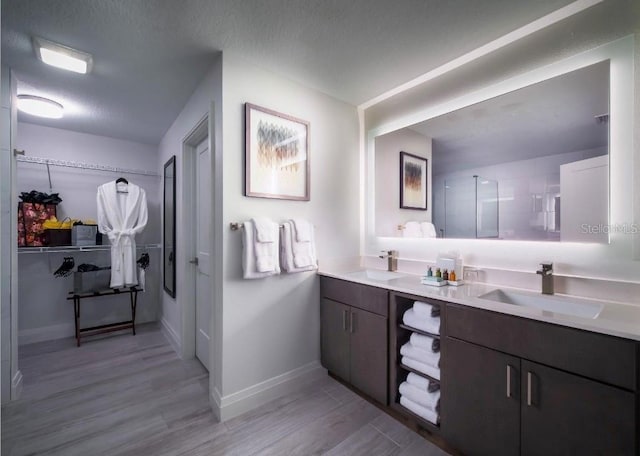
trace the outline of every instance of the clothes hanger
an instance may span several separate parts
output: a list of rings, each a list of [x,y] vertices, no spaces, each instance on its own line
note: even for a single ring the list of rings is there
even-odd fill
[[[128,181],[127,179],[123,177],[120,177],[116,180],[116,184],[123,183],[127,185],[128,185]],[[117,192],[120,193],[128,193],[128,190],[126,189],[118,189]]]

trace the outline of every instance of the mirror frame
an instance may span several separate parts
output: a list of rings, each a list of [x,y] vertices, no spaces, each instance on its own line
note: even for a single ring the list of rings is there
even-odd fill
[[[162,251],[163,273],[163,287],[166,293],[175,299],[176,293],[176,209],[176,171],[175,154],[164,164],[163,183],[163,240]],[[165,247],[170,244],[172,251],[172,255],[170,254],[169,260],[172,264],[171,272],[168,276],[166,264],[166,254]],[[171,203],[173,207],[171,220],[167,220],[167,209],[166,205],[167,199],[170,195]],[[167,222],[170,222],[172,227],[172,238],[167,241]],[[170,169],[173,175],[171,186],[167,186],[167,171]],[[167,195],[170,190],[171,194]]]

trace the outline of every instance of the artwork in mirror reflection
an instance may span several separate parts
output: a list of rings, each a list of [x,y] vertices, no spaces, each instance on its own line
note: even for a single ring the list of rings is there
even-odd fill
[[[378,236],[420,237],[420,231],[403,229],[418,224],[433,223],[437,237],[549,241],[608,242],[606,231],[593,228],[608,224],[609,203],[609,62],[605,61],[484,101],[375,138],[375,231]],[[394,189],[393,168],[399,150],[429,159],[427,174],[429,202],[427,211],[418,213],[393,207],[389,195]]]

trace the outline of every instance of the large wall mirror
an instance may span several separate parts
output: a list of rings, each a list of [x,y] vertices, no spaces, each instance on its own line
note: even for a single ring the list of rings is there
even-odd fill
[[[460,239],[497,239],[539,241],[608,242],[609,200],[609,118],[610,64],[607,60],[441,115],[377,137],[374,141],[375,177],[375,235],[387,237],[436,237]],[[427,158],[425,186],[427,210],[401,209],[399,203],[400,151]]]
[[[176,213],[175,209],[176,197],[176,174],[175,155],[164,164],[164,175],[163,220],[163,254],[164,274],[163,283],[164,289],[170,296],[175,298],[176,290],[176,272],[175,268],[176,250],[176,241],[175,237],[176,225]]]

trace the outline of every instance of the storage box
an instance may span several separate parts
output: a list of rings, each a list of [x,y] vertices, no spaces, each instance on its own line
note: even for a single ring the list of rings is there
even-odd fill
[[[67,246],[71,245],[71,229],[44,229],[44,241],[46,246]]]
[[[83,293],[99,291],[110,289],[111,271],[110,269],[103,269],[103,270],[80,272],[74,272],[74,293]]]
[[[85,246],[100,245],[102,242],[98,243],[98,234],[99,236],[97,225],[73,225],[71,232],[71,245],[78,246]],[[101,234],[100,236],[100,242],[101,240]]]

